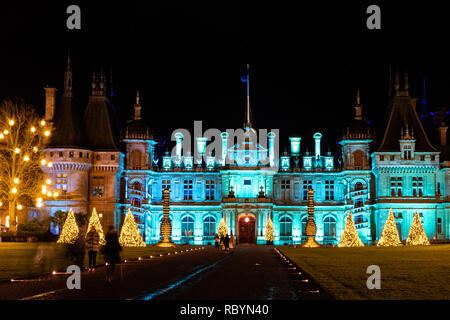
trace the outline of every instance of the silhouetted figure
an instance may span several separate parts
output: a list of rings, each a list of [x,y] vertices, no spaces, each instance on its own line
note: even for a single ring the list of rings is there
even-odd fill
[[[114,275],[115,264],[120,262],[120,256],[119,252],[123,249],[120,245],[117,233],[113,226],[110,226],[108,233],[105,238],[107,244],[103,247],[102,251],[105,258],[106,265],[106,278],[108,282],[111,282]]]
[[[96,228],[91,228],[86,237],[86,248],[88,252],[89,262],[89,267],[88,271],[95,271],[96,263],[96,259],[97,253],[99,249],[99,241],[100,237],[98,233],[95,229]]]
[[[224,238],[223,243],[224,241],[225,250],[228,251],[229,251],[229,245],[230,239],[228,235],[227,234]]]
[[[84,267],[85,245],[85,235],[84,231],[80,231],[77,238],[73,244],[69,244],[67,250],[68,248],[68,255],[70,259],[74,262],[74,264],[79,266],[82,271]]]
[[[220,240],[217,234],[216,234],[214,239],[215,243],[215,247],[218,251],[220,248]]]

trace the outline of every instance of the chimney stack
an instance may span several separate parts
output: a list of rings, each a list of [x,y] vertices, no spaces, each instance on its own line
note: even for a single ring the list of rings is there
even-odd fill
[[[54,117],[55,110],[56,94],[56,88],[48,86],[44,88],[45,92],[45,120],[48,121],[52,121]]]

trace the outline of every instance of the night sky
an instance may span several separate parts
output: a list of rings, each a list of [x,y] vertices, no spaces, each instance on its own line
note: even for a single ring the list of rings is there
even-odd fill
[[[289,134],[298,133],[303,137],[302,150],[306,144],[313,150],[312,134],[318,130],[324,134],[324,149],[336,150],[336,140],[353,116],[356,90],[360,89],[364,112],[375,128],[381,129],[388,107],[388,82],[389,66],[409,69],[411,95],[422,97],[422,76],[426,77],[427,112],[450,105],[450,55],[446,49],[450,28],[444,7],[396,0],[397,6],[383,2],[348,3],[343,1],[304,3],[295,7],[277,2],[256,7],[248,7],[217,1],[181,5],[155,1],[85,2],[76,1],[38,2],[3,1],[0,5],[0,99],[12,96],[22,97],[43,113],[45,85],[57,86],[61,95],[68,50],[71,55],[76,103],[82,113],[87,104],[93,67],[113,72],[114,106],[120,124],[131,118],[136,90],[140,90],[144,117],[159,137],[169,138],[175,128],[193,128],[193,120],[203,120],[203,128],[235,129],[243,125],[245,112],[245,86],[240,80],[245,71],[245,63],[251,63],[251,89],[252,121],[255,128],[280,129],[282,143],[287,144]],[[369,4],[378,4],[382,11],[382,30],[368,31],[365,24],[368,15],[364,12]],[[82,27],[80,31],[66,29],[66,9],[71,3],[81,6]],[[419,114],[423,106],[418,105]]]

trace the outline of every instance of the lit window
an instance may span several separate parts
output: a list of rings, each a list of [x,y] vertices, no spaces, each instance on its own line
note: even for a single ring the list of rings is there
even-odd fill
[[[184,180],[184,200],[192,200],[193,198],[193,180]]]
[[[206,180],[206,186],[205,184],[206,194],[206,200],[214,200],[215,198],[215,185],[214,180]]]
[[[290,180],[281,180],[281,200],[290,200],[290,189],[291,185]]]
[[[67,191],[67,187],[68,183],[67,174],[63,173],[58,173],[56,176],[56,189],[60,192],[58,193],[65,194]]]
[[[311,189],[312,189],[312,181],[310,180],[304,180],[303,183],[303,199],[304,201],[308,200],[308,190]]]
[[[326,180],[325,183],[325,200],[334,200],[334,181],[332,180]]]
[[[105,180],[103,176],[94,176],[93,179],[93,183],[92,196],[95,197],[102,198],[104,194],[104,188],[105,184],[104,180]]]

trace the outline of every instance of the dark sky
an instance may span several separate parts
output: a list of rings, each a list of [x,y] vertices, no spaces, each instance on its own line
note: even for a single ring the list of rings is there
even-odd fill
[[[408,1],[396,1],[395,7],[387,2],[302,2],[299,7],[277,2],[256,7],[245,7],[223,1],[196,2],[183,5],[154,1],[87,2],[73,1],[35,2],[3,1],[0,5],[0,99],[11,96],[23,97],[43,113],[45,84],[61,88],[68,50],[71,54],[74,82],[74,93],[81,113],[87,104],[93,67],[113,70],[114,104],[120,121],[130,118],[136,89],[141,90],[144,117],[159,136],[168,137],[174,128],[193,128],[193,120],[203,120],[204,129],[213,127],[223,129],[241,127],[244,120],[245,100],[245,86],[239,81],[247,63],[251,63],[251,96],[254,128],[281,129],[281,139],[287,143],[289,134],[297,132],[303,136],[302,144],[312,145],[312,134],[317,131],[324,133],[324,142],[334,150],[336,138],[352,117],[356,90],[360,89],[364,112],[375,127],[380,126],[387,111],[389,66],[408,68],[410,75],[411,95],[422,96],[421,79],[426,76],[428,105],[429,111],[438,106],[448,107],[450,100],[447,94],[450,84],[450,56],[446,46],[450,29],[443,7],[427,4],[412,4]],[[382,10],[382,30],[370,31],[365,28],[366,9],[369,4],[379,4]],[[79,4],[82,12],[82,29],[78,31],[66,29],[66,7],[71,4]]]

